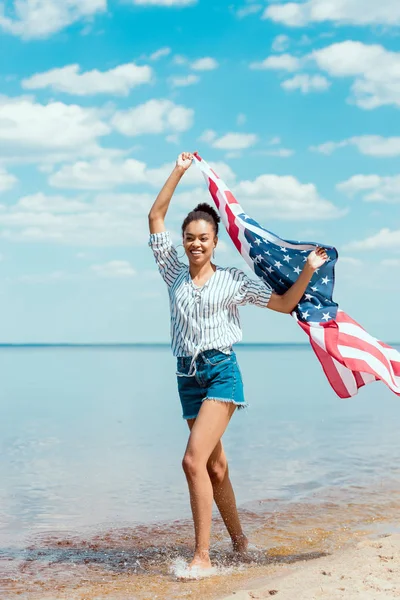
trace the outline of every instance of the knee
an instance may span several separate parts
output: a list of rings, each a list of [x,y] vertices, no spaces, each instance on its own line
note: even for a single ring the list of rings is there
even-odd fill
[[[228,473],[228,466],[226,460],[220,460],[207,464],[207,469],[212,485],[221,485],[225,478]]]
[[[185,454],[182,461],[182,467],[185,474],[187,478],[192,480],[196,478],[199,473],[201,469],[201,465],[194,455],[190,454]]]

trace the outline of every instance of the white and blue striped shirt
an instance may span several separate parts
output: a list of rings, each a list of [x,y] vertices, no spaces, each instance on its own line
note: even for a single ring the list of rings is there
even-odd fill
[[[171,313],[171,343],[174,356],[180,357],[197,355],[201,351],[214,349],[230,354],[232,345],[241,340],[242,336],[238,307],[250,303],[262,307],[267,307],[272,291],[266,283],[249,278],[244,272],[236,268],[227,268],[217,267],[215,273],[201,288],[193,285],[188,266],[179,261],[176,249],[173,245],[169,232],[151,234],[149,244],[152,249],[160,272],[168,287]]]

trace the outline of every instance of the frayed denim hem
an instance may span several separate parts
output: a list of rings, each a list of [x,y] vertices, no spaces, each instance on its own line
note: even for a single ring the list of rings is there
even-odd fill
[[[202,402],[207,401],[214,401],[218,402],[231,403],[238,407],[238,410],[248,408],[249,404],[245,402],[235,402],[235,401],[231,399],[221,398],[211,397],[207,397],[202,400]]]

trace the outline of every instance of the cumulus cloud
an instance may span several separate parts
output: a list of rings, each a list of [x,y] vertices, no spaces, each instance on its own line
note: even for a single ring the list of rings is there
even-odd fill
[[[347,180],[337,184],[337,189],[351,197],[361,195],[363,200],[367,202],[375,202],[396,203],[400,203],[400,175],[383,177],[378,175],[355,175]]]
[[[286,80],[281,84],[282,88],[289,91],[298,90],[305,94],[312,92],[319,92],[326,91],[330,87],[330,83],[324,76],[318,75],[298,74],[291,79]]]
[[[287,35],[283,34],[276,36],[273,41],[271,47],[274,52],[285,52],[288,48],[290,44],[290,39]]]
[[[207,71],[214,70],[218,68],[218,63],[214,58],[210,57],[203,57],[192,62],[190,65],[193,70],[200,71]]]
[[[387,0],[380,2],[373,0],[308,0],[301,3],[287,2],[280,4],[272,4],[268,6],[263,14],[263,18],[272,20],[276,22],[283,23],[288,26],[301,27],[314,22],[319,23],[329,21],[339,25],[383,25],[394,26],[400,24],[400,6],[398,0]]]
[[[219,149],[228,150],[242,150],[250,147],[256,144],[258,140],[258,136],[256,134],[236,133],[231,133],[226,134],[223,136],[212,141],[212,146]]]
[[[359,250],[386,250],[384,249],[400,250],[400,230],[391,230],[388,228],[383,228],[377,233],[363,240],[354,241],[346,245],[344,249]]]
[[[153,61],[157,61],[160,59],[170,55],[171,53],[171,48],[167,47],[164,47],[154,52],[149,56],[149,60]]]
[[[245,18],[251,15],[257,14],[259,12],[263,9],[263,5],[261,4],[250,4],[250,5],[239,8],[236,12],[236,16],[241,19],[241,18]]]
[[[6,32],[27,39],[46,38],[76,22],[92,17],[96,14],[107,11],[107,0],[70,0],[66,1],[54,0],[15,0],[12,10],[4,5],[2,1],[0,5],[0,28]]]
[[[200,80],[199,76],[192,74],[190,74],[186,76],[174,76],[169,78],[169,80],[170,84],[174,87],[186,87],[197,84]]]
[[[91,270],[98,276],[102,278],[130,278],[137,274],[136,272],[128,261],[122,260],[114,260],[101,264],[91,265]]]
[[[92,95],[101,93],[106,94],[128,95],[133,88],[143,84],[150,83],[153,76],[153,72],[150,66],[139,66],[134,63],[128,63],[116,67],[107,71],[102,72],[97,69],[80,73],[80,66],[76,64],[50,70],[46,72],[36,74],[22,81],[22,88],[30,90],[50,88],[52,90],[81,96]]]
[[[235,192],[240,202],[247,206],[253,206],[262,210],[263,219],[275,218],[285,220],[319,220],[337,218],[345,215],[346,211],[338,209],[335,205],[320,196],[315,185],[310,183],[304,184],[292,176],[281,176],[270,174],[264,174],[251,181],[242,181],[235,188]]]
[[[315,61],[319,68],[328,73],[333,77],[355,77],[352,87],[352,95],[350,100],[363,109],[372,109],[386,105],[400,106],[400,53],[388,51],[379,44],[369,45],[354,41],[346,41],[331,45],[327,47],[313,52],[310,56]]]
[[[17,180],[17,178],[13,175],[9,173],[3,168],[0,167],[0,192],[2,192],[10,189],[16,184]]]
[[[29,98],[12,98],[0,97],[0,156],[8,160],[12,158],[39,162],[45,158],[51,161],[63,160],[68,156],[96,155],[100,154],[101,150],[98,143],[98,139],[110,133],[111,129],[109,125],[105,123],[99,111],[94,109],[86,108],[76,105],[67,105],[61,102],[51,102],[47,104],[40,104]]]
[[[301,67],[301,60],[293,55],[287,54],[282,54],[278,55],[272,55],[260,62],[254,62],[250,64],[250,68],[254,70],[281,70],[291,72],[298,71]]]
[[[324,154],[330,155],[331,154],[338,149],[345,147],[352,146],[356,147],[361,154],[378,157],[391,157],[400,155],[400,137],[392,137],[386,138],[382,136],[374,135],[367,135],[363,136],[357,136],[337,142],[329,141],[322,144],[316,147],[311,147],[311,150]]]
[[[197,4],[197,0],[132,0],[132,4],[140,6],[148,6],[169,7],[184,7],[191,6]]]
[[[112,125],[122,134],[128,136],[137,136],[145,134],[176,133],[183,132],[191,128],[193,123],[194,111],[184,106],[176,104],[170,100],[166,99],[153,99],[139,106],[126,110],[117,112],[112,119]]]
[[[64,165],[57,171],[51,174],[49,178],[49,184],[54,187],[68,189],[98,190],[105,189],[112,189],[126,185],[149,185],[158,188],[162,186],[173,169],[173,163],[167,163],[157,168],[148,168],[145,163],[134,159],[127,159],[123,161],[115,161],[107,159],[88,161],[81,161],[68,165]],[[181,181],[181,186],[193,186],[204,181],[198,169],[192,167],[185,174]],[[227,164],[222,162],[211,163],[222,178],[230,182],[235,181],[235,174]]]

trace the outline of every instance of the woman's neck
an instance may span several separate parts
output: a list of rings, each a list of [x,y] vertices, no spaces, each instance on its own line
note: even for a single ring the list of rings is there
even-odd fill
[[[190,265],[189,270],[192,281],[197,281],[195,282],[203,283],[209,279],[213,275],[216,270],[216,266],[209,262],[200,266],[194,265]]]

